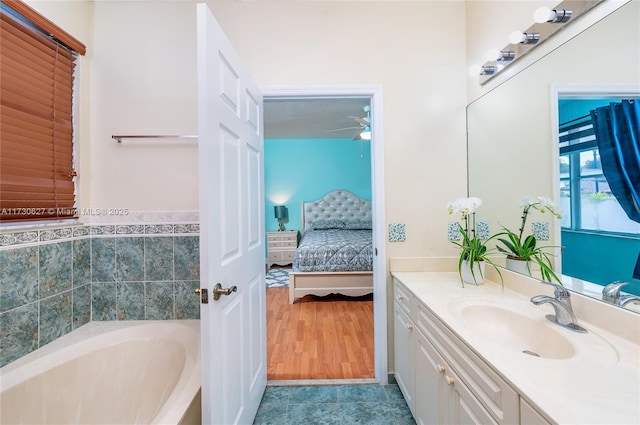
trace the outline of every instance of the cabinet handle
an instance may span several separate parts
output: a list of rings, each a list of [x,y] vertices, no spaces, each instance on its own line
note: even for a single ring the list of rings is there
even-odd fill
[[[413,329],[413,324],[409,323],[407,323],[406,327],[408,331],[412,331]]]
[[[397,299],[400,301],[404,299],[404,296],[400,294],[398,294]]]
[[[439,373],[443,373],[445,370],[444,366],[443,366],[439,364],[437,364],[437,369]]]
[[[447,384],[448,385],[450,386],[454,384],[454,379],[450,377],[447,375],[445,375],[445,379]]]

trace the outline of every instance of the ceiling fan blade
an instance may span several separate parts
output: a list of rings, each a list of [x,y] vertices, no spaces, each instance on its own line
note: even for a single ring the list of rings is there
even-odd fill
[[[357,117],[349,116],[349,118],[354,119],[354,120],[362,125],[366,126],[370,125],[370,123],[367,119],[367,117]]]
[[[352,141],[357,141],[362,139],[360,135],[360,132],[358,132],[354,138],[353,137]]]
[[[360,126],[351,126],[353,127],[340,128],[336,129],[326,130],[324,131],[325,133],[341,131],[356,129],[360,129],[362,127]]]

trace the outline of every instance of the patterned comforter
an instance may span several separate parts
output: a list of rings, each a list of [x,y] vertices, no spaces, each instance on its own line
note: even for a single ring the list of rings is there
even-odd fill
[[[306,272],[312,272],[316,271],[327,272],[360,271],[373,271],[372,263],[373,259],[372,250],[372,230],[366,230],[326,229],[328,230],[310,230],[305,232],[295,255],[293,265],[293,271]]]

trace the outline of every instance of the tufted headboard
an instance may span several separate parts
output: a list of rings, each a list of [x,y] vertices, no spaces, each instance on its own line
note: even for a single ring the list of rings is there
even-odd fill
[[[349,220],[372,220],[372,208],[371,201],[362,199],[350,192],[345,190],[335,190],[327,194],[321,199],[314,201],[302,203],[302,233],[307,229],[311,228],[312,223],[318,220],[328,220],[332,219]]]

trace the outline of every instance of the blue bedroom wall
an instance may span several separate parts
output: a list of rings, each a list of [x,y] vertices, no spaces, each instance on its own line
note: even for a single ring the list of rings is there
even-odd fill
[[[285,224],[286,230],[301,230],[301,202],[319,199],[331,190],[341,189],[348,190],[362,198],[371,200],[371,158],[369,141],[353,141],[349,138],[343,139],[266,139],[264,148],[265,188],[265,225],[267,231],[278,230],[278,223],[274,216],[274,205],[287,205],[289,219]]]
[[[559,123],[561,124],[580,117],[589,114],[589,111],[598,107],[608,105],[616,100],[608,99],[586,99],[582,98],[580,99],[558,99],[558,105]]]
[[[562,254],[562,268],[563,274],[575,277],[602,285],[610,283],[616,280],[622,280],[630,283],[621,290],[630,293],[640,295],[640,280],[633,279],[633,272],[640,250],[640,240],[631,238],[562,230],[561,235],[563,249]],[[581,247],[576,249],[570,247]]]

